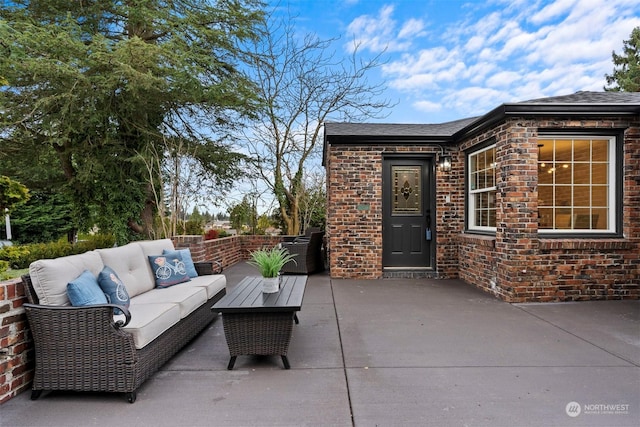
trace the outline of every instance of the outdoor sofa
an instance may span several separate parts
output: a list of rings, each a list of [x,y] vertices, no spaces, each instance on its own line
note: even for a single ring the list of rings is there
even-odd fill
[[[29,272],[23,279],[29,303],[24,304],[35,347],[35,368],[31,399],[36,400],[44,390],[64,390],[124,393],[131,404],[136,401],[136,389],[212,321],[218,315],[211,310],[212,305],[226,294],[226,277],[210,263],[192,263],[189,269],[190,254],[181,249],[179,258],[170,239],[162,240],[133,242],[123,246],[91,251],[81,254],[52,259],[38,260],[30,265]],[[67,290],[68,283],[80,281],[83,286],[75,286],[82,292],[95,286],[86,287],[79,278],[93,276],[99,279],[101,272],[111,272],[117,275],[116,283],[123,284],[129,297],[129,306],[109,303],[72,307]],[[190,271],[188,281],[159,288],[157,280],[161,274],[172,272],[158,264],[161,258],[173,260],[173,273],[182,276],[184,263]],[[74,303],[79,298],[74,293]]]

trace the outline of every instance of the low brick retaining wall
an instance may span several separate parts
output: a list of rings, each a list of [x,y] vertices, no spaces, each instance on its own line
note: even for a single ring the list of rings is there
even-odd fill
[[[25,312],[22,306],[27,300],[21,279],[14,279],[10,281],[0,283],[0,404],[29,388],[33,377],[33,368],[32,364],[34,359],[33,348]],[[210,240],[204,240],[202,236],[178,236],[173,238],[175,248],[189,248],[195,261],[219,261],[225,268],[248,258],[250,251],[264,247],[272,247],[282,241],[282,236],[236,236]]]

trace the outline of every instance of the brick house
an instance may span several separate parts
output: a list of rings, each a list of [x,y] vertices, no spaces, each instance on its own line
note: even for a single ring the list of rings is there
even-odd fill
[[[504,104],[482,116],[440,124],[381,124],[325,123],[324,162],[327,172],[327,231],[332,278],[428,277],[461,279],[510,302],[637,298],[640,294],[640,93],[600,92],[578,92],[571,95]]]

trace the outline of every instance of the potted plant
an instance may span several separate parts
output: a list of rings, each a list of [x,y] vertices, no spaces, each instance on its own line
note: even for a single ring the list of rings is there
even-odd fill
[[[294,255],[290,254],[287,249],[277,246],[270,249],[260,249],[250,253],[250,259],[248,263],[258,268],[263,278],[263,292],[268,293],[278,292],[279,288],[279,273],[281,269],[287,262],[292,261],[295,263]]]

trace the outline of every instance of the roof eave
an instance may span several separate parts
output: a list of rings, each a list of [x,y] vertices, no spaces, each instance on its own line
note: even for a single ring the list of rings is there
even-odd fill
[[[549,104],[520,103],[516,104],[504,104],[496,108],[480,118],[454,134],[453,139],[457,141],[464,138],[472,136],[487,128],[492,126],[508,117],[515,116],[525,116],[529,117],[540,116],[599,116],[603,117],[610,116],[623,116],[636,115],[640,114],[640,104],[631,104],[627,103],[623,104],[559,104]]]
[[[442,143],[453,142],[453,139],[451,135],[332,135],[325,138],[330,144],[360,144],[364,142],[375,144],[398,144],[431,142]]]

